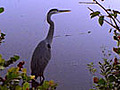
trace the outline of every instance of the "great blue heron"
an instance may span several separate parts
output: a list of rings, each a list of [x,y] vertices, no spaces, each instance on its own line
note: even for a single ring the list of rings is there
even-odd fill
[[[40,77],[40,85],[44,82],[44,78],[45,79],[43,74],[46,66],[51,58],[51,44],[53,39],[54,29],[54,23],[51,19],[51,15],[59,13],[68,12],[70,12],[70,10],[65,10],[51,9],[47,14],[47,22],[49,23],[50,27],[49,26],[49,31],[46,38],[39,43],[35,49],[33,53],[32,59],[31,62],[31,75],[35,75],[35,79],[37,79],[37,77]]]

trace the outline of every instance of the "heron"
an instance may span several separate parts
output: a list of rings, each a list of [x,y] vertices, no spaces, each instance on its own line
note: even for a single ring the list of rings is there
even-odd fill
[[[49,30],[47,35],[45,39],[40,42],[35,49],[32,56],[31,63],[31,75],[35,75],[35,79],[38,79],[36,78],[40,77],[40,85],[42,85],[45,79],[44,75],[44,71],[48,63],[51,58],[51,45],[53,40],[54,30],[54,23],[51,19],[51,17],[54,13],[55,14],[66,12],[70,12],[70,10],[65,10],[51,9],[47,14],[47,21],[49,25]]]

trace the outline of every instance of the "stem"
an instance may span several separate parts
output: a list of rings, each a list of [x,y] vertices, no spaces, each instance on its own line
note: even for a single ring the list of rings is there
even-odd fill
[[[104,21],[110,25],[114,28],[116,28],[116,26],[115,26],[111,23],[108,21],[104,19]],[[120,30],[119,29],[119,31],[120,31]]]
[[[4,82],[5,81],[1,76],[0,78],[0,82]]]

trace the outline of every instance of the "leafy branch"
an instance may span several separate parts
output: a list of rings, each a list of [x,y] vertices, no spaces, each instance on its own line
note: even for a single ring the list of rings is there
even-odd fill
[[[107,13],[107,15],[102,15],[100,12],[98,13],[98,11],[95,11],[88,7],[89,10],[93,12],[90,14],[93,19],[93,17],[98,16],[99,17],[99,24],[102,26],[105,20],[105,22],[120,32],[120,29],[118,25],[117,22],[120,23],[120,21],[117,19],[117,14],[120,14],[120,12],[115,10],[107,9],[99,3],[97,0],[93,0],[93,2],[79,2],[80,4],[94,4],[94,5],[97,5],[101,8]],[[106,16],[107,17],[113,20],[112,21],[113,21],[113,23],[111,23],[110,21],[107,21],[107,20],[106,21],[104,17]],[[114,23],[114,24],[113,24]]]

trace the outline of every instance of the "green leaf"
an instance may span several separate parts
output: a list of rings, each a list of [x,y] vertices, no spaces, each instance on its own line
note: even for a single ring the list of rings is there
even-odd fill
[[[117,13],[116,12],[109,15],[116,17],[115,18],[117,17]]]
[[[116,69],[117,67],[120,71],[120,65],[118,65],[120,64],[116,65]]]
[[[43,84],[44,89],[47,90],[49,87],[49,82],[47,81],[46,80]]]
[[[113,46],[113,51],[116,53],[120,55],[120,48],[114,48]]]
[[[9,69],[7,73],[7,78],[11,80],[12,80],[19,77],[20,75],[19,71],[18,73],[19,68],[15,68],[13,67]]]
[[[118,41],[117,44],[118,47],[120,45],[120,41]]]
[[[98,70],[94,68],[93,68],[92,71],[92,73],[94,73]]]
[[[18,72],[18,68],[14,67],[12,67],[7,71],[10,72]]]
[[[0,89],[1,90],[8,90],[7,86],[6,85],[2,86],[1,84]]]
[[[102,26],[104,22],[104,16],[100,16],[98,20],[100,25]]]
[[[100,78],[98,82],[99,85],[105,85],[105,80],[102,78]]]
[[[23,85],[23,90],[29,89],[27,90],[29,90],[30,84],[27,82],[26,81]]]
[[[115,13],[120,14],[120,12],[115,10],[112,12],[117,12]]]
[[[1,37],[3,37],[7,34],[2,33],[1,32]]]
[[[115,10],[113,10],[114,16],[116,19],[118,13],[119,15],[120,13],[120,12]]]
[[[116,81],[116,78],[112,75],[111,74],[108,78],[110,82],[112,82]]]
[[[109,67],[106,69],[106,73],[110,71],[111,69],[111,67]]]
[[[22,87],[18,85],[15,87],[15,90],[22,90]]]
[[[18,55],[14,55],[14,57],[17,61],[20,57]]]
[[[99,15],[101,13],[99,11],[95,11],[97,12],[90,13],[91,17],[92,18]]]
[[[4,8],[2,6],[0,9],[0,13],[4,12]]]
[[[109,64],[109,63],[106,58],[103,58],[104,62],[104,65]]]
[[[15,55],[9,59],[13,61],[13,62],[17,61],[20,57],[16,55]]]
[[[27,82],[27,75],[24,73],[21,74],[23,80],[26,80]]]
[[[0,66],[2,67],[4,65],[5,61],[6,60],[2,59],[2,55],[0,53]]]
[[[6,68],[4,66],[0,66],[0,70],[4,70]]]
[[[42,86],[38,86],[37,89],[40,90],[44,90],[44,87]]]
[[[117,13],[114,13],[114,17],[116,18],[117,17]]]

